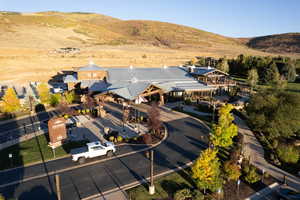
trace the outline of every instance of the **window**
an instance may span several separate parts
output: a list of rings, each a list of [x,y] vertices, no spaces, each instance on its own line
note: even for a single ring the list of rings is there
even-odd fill
[[[101,146],[97,146],[90,148],[94,151],[95,151],[103,149]]]

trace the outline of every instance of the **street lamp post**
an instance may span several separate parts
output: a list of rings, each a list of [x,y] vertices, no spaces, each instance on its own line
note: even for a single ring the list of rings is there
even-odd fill
[[[240,184],[241,182],[239,178],[237,181],[237,188],[238,200],[239,198],[239,192]]]
[[[217,191],[218,195],[218,200],[222,199],[221,198],[222,189],[220,187]]]
[[[262,169],[262,183],[264,183],[264,179],[265,169]]]
[[[153,167],[154,153],[152,149],[150,152],[150,183],[149,190],[149,194],[152,195],[155,193],[155,189],[153,177],[154,173],[154,165]]]

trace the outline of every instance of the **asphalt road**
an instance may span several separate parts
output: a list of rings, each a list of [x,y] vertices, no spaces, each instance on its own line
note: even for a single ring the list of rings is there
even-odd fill
[[[79,199],[96,194],[100,194],[111,189],[125,185],[136,181],[140,181],[149,176],[149,161],[142,152],[136,154],[120,158],[114,159],[100,163],[60,173],[62,200],[72,200]],[[155,148],[155,161],[154,170],[156,174],[172,169],[176,168],[196,159],[201,151],[208,147],[203,141],[203,136],[207,136],[208,132],[207,128],[196,120],[187,116],[184,118],[167,122],[169,134],[168,138],[161,144]],[[47,177],[41,178],[6,187],[0,187],[0,192],[7,198],[30,199],[56,199],[56,193],[53,175]],[[27,168],[21,168],[16,175],[20,181],[26,174]],[[69,166],[68,162],[61,162],[59,167]],[[37,165],[38,169],[44,167],[43,165]],[[0,179],[8,179],[3,176],[0,175]]]

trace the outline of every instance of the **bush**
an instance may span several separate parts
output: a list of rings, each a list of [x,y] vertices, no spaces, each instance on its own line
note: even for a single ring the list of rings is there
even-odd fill
[[[205,197],[203,193],[202,193],[198,190],[194,190],[192,193],[193,198],[191,199],[196,200],[204,200],[204,196]]]
[[[117,138],[117,142],[122,142],[123,141],[123,137],[122,136],[118,136]]]
[[[5,200],[5,198],[1,193],[0,196],[0,200]]]
[[[245,179],[247,182],[251,184],[256,182],[260,180],[260,177],[258,173],[257,172],[256,168],[254,166],[250,166],[249,168],[249,172],[246,174]]]
[[[190,99],[187,99],[183,102],[185,102],[185,105],[191,105],[192,103]]]
[[[114,142],[115,138],[114,136],[110,136],[109,139],[110,142]]]
[[[283,144],[279,145],[276,151],[280,160],[286,163],[293,163],[293,164],[298,162],[299,158],[299,152],[297,148],[295,146],[291,145],[286,145]]]
[[[183,189],[176,191],[176,193],[174,195],[174,200],[184,200],[191,199],[192,197],[192,195],[190,189],[186,188],[184,189]]]

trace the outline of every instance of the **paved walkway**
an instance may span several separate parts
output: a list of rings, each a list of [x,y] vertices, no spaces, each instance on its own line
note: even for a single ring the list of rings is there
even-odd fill
[[[300,178],[296,177],[289,173],[284,171],[273,165],[267,162],[264,157],[264,150],[262,146],[256,138],[253,133],[244,121],[237,116],[235,114],[235,122],[239,128],[239,132],[244,135],[244,143],[243,148],[244,146],[243,152],[246,157],[246,158],[250,158],[250,163],[252,164],[261,170],[263,170],[275,178],[281,181],[283,181],[285,176],[288,185],[297,189],[300,189]]]

